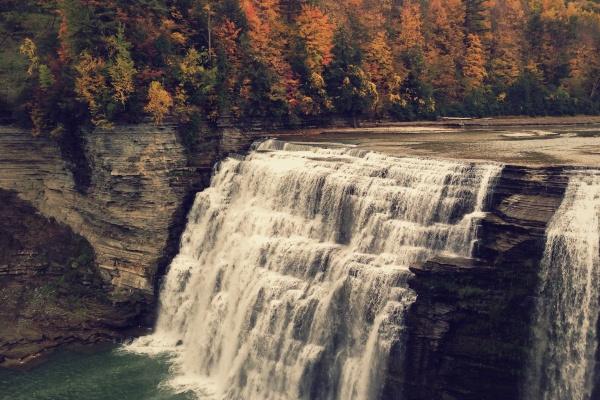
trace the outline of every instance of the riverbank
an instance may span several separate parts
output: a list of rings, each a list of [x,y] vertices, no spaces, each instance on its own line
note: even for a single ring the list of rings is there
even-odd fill
[[[536,126],[540,127],[561,126],[582,126],[596,124],[600,124],[600,116],[588,115],[578,115],[574,116],[550,116],[540,117],[518,116],[508,116],[477,118],[447,117],[434,120],[402,121],[360,121],[359,127],[351,127],[349,121],[338,120],[326,127],[317,127],[286,129],[276,130],[280,136],[288,135],[292,136],[303,135],[312,136],[327,133],[338,133],[358,131],[373,132],[399,132],[404,131],[409,132],[411,128],[465,128],[469,127],[480,128],[531,127]]]

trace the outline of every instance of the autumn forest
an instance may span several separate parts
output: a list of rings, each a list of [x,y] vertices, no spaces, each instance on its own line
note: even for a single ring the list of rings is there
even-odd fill
[[[260,118],[291,125],[310,120],[325,120],[329,118],[410,120],[457,116],[600,114],[600,1],[594,0],[253,0],[4,0],[0,5],[0,91],[0,116],[31,127],[35,132],[57,136],[75,126],[105,126],[151,118],[156,124],[169,119],[183,125],[217,121],[224,117],[241,121]]]

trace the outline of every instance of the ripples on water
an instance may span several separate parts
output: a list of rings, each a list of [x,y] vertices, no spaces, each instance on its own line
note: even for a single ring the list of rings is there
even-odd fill
[[[39,366],[26,370],[8,370],[0,369],[0,399],[5,400],[182,400],[195,399],[196,397],[189,394],[178,394],[161,385],[168,375],[168,366],[165,358],[151,357],[125,353],[112,347],[91,351],[61,351]]]

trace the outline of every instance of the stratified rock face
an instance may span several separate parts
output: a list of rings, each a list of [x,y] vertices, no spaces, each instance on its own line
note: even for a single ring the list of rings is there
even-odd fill
[[[174,225],[183,223],[185,211],[181,209],[189,192],[202,187],[209,177],[210,170],[204,165],[197,168],[190,164],[173,128],[168,126],[137,125],[119,127],[109,131],[95,131],[85,137],[86,156],[91,168],[91,184],[85,195],[76,191],[73,178],[55,143],[49,139],[32,137],[29,133],[12,128],[0,128],[0,188],[15,190],[21,198],[30,202],[43,214],[67,225],[90,242],[94,249],[97,262],[104,276],[115,288],[127,288],[149,292],[153,290],[155,274],[161,263],[170,239],[176,240],[171,232],[178,228]],[[214,146],[202,149],[207,165],[212,164],[217,156]]]
[[[415,275],[410,284],[417,294],[417,300],[412,307],[408,320],[409,338],[406,347],[406,363],[397,365],[391,362],[386,399],[406,398],[411,400],[450,399],[522,399],[522,387],[531,337],[530,329],[540,261],[544,252],[545,228],[562,201],[567,179],[560,169],[531,169],[506,166],[490,199],[489,213],[482,223],[478,233],[479,241],[475,259],[434,259],[411,269]]]
[[[45,275],[62,275],[65,269],[72,260],[85,247],[90,248],[84,239],[76,235],[66,227],[38,215],[36,209],[17,197],[16,193],[0,189],[0,279],[10,279],[20,277],[29,277]]]
[[[64,343],[83,342],[88,343],[111,338],[123,338],[122,329],[133,325],[137,314],[135,305],[110,301],[94,262],[94,253],[89,243],[66,226],[39,214],[31,204],[19,198],[16,193],[0,190],[0,366],[19,364],[47,350]]]

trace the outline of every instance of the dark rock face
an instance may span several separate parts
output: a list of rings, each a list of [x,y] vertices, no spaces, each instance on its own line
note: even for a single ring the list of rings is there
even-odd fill
[[[193,193],[207,185],[218,148],[218,142],[204,138],[205,146],[197,159],[206,163],[190,160],[172,127],[142,126],[123,127],[110,131],[97,131],[85,136],[86,158],[89,162],[90,182],[85,191],[79,190],[57,144],[49,139],[32,137],[29,133],[12,128],[0,128],[0,187],[14,191],[10,198],[0,198],[0,207],[7,217],[0,225],[0,291],[4,305],[0,313],[0,353],[10,363],[24,360],[46,349],[76,341],[87,343],[123,337],[124,331],[138,326],[150,324],[153,316],[157,272],[165,268],[176,251],[180,232],[183,228],[187,212],[185,199],[193,198]],[[95,282],[78,282],[69,268],[79,251],[80,243],[85,243]]]
[[[194,192],[203,188],[209,180],[211,168],[218,155],[218,141],[205,140],[208,144],[192,162],[178,141],[172,126],[135,125],[119,127],[109,131],[96,131],[85,136],[86,158],[90,165],[90,183],[84,194],[77,190],[73,177],[54,142],[44,138],[35,138],[26,132],[11,128],[0,128],[0,188],[14,190],[23,199],[29,201],[43,214],[67,225],[90,242],[95,252],[98,265],[103,276],[113,287],[125,292],[141,292],[152,295],[157,270],[165,265],[165,254],[173,253],[172,248],[177,240],[177,232],[185,221],[184,199]],[[196,160],[203,160],[204,165]]]
[[[0,210],[6,217],[0,224],[0,293],[6,306],[0,310],[0,325],[13,325],[16,330],[0,331],[0,355],[11,362],[22,360],[45,349],[73,341],[92,342],[121,336],[124,329],[151,324],[160,279],[178,249],[187,214],[196,193],[208,185],[214,164],[228,153],[246,150],[254,139],[232,128],[202,131],[189,149],[183,147],[174,126],[132,125],[89,133],[84,138],[87,182],[84,189],[76,181],[56,142],[12,127],[0,127]],[[87,262],[99,281],[94,284],[68,281],[68,285],[47,285],[48,280],[63,281],[76,254],[80,253],[82,245],[90,255]],[[71,302],[82,305],[74,308],[58,298],[69,299],[63,291],[70,286],[78,297]]]
[[[409,311],[407,343],[397,343],[394,349],[397,355],[406,347],[405,361],[396,355],[391,358],[389,377],[383,398],[420,400],[441,399],[472,400],[479,399],[519,399],[526,366],[534,296],[536,292],[538,267],[544,251],[546,225],[561,203],[567,181],[560,168],[534,169],[506,166],[489,201],[489,213],[479,228],[475,259],[434,259],[412,269],[415,275],[410,284],[417,294],[417,300]]]
[[[16,193],[0,190],[0,284],[0,366],[22,363],[47,350],[66,343],[82,342],[87,343],[110,339],[122,339],[125,334],[124,330],[132,325],[131,315],[136,315],[136,304],[110,301],[107,291],[95,265],[93,249],[89,243],[66,226],[40,215],[30,204],[18,198]]]
[[[12,276],[60,275],[74,254],[89,250],[89,244],[82,238],[77,236],[66,227],[42,217],[37,213],[36,209],[26,202],[19,199],[15,193],[0,189],[0,252],[0,277],[6,278]]]

